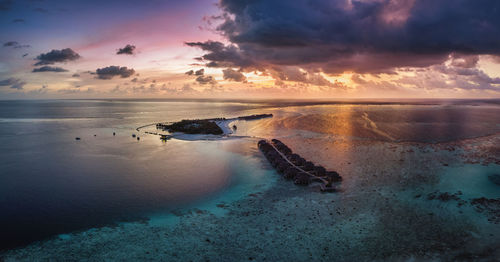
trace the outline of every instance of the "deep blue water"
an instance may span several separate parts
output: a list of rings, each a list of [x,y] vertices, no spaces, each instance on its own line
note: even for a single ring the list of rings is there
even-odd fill
[[[144,218],[150,213],[168,210],[208,199],[242,183],[251,185],[261,183],[262,162],[256,161],[254,142],[246,140],[195,142],[172,140],[163,143],[157,136],[141,135],[140,142],[130,136],[136,133],[135,128],[145,124],[189,118],[231,116],[247,109],[252,105],[233,103],[207,103],[115,101],[3,101],[0,105],[0,248],[9,248],[58,234],[118,222]],[[247,176],[257,177],[249,183]],[[233,148],[247,148],[239,152]],[[79,142],[74,137],[81,137]]]

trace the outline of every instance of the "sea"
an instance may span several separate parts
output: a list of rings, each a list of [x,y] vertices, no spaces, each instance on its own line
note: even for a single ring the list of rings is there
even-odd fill
[[[70,239],[72,234],[79,234],[101,228],[113,230],[128,224],[139,223],[143,225],[173,227],[182,220],[188,209],[194,215],[212,215],[214,219],[231,216],[232,212],[222,207],[250,198],[286,183],[295,190],[293,183],[284,181],[267,162],[256,146],[257,140],[277,138],[287,142],[292,149],[314,162],[318,161],[331,169],[337,169],[347,179],[336,197],[349,192],[356,192],[367,180],[359,174],[376,174],[380,170],[389,170],[400,177],[399,170],[419,170],[419,156],[403,161],[372,157],[370,161],[361,160],[363,155],[371,154],[383,145],[396,152],[401,147],[439,147],[451,145],[466,147],[481,144],[482,139],[486,139],[487,149],[475,148],[474,154],[484,154],[477,161],[490,157],[490,162],[467,163],[449,150],[440,151],[439,168],[444,168],[435,182],[415,186],[423,189],[430,184],[431,188],[463,192],[473,197],[500,198],[500,187],[488,182],[488,176],[500,173],[498,145],[494,144],[500,133],[500,100],[349,100],[337,101],[315,100],[301,101],[287,100],[165,100],[104,99],[100,100],[44,100],[0,101],[0,251],[10,252],[28,247],[41,249],[50,241]],[[237,128],[232,135],[215,139],[178,139],[160,140],[153,124],[183,120],[224,117],[229,118],[270,112],[274,117],[250,121],[234,121]],[[406,188],[400,190],[394,185],[395,191],[411,194]],[[464,169],[475,176],[468,178]],[[309,189],[321,199],[316,189]],[[358,168],[367,165],[363,172]]]

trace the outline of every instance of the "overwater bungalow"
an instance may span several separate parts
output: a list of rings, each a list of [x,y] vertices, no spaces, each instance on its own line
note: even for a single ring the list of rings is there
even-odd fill
[[[313,171],[315,166],[312,162],[308,161],[306,161],[303,167],[304,170],[309,171]]]
[[[283,161],[279,163],[276,169],[279,173],[283,173],[288,167],[291,167],[289,163],[285,161]]]
[[[295,176],[294,183],[298,185],[308,185],[310,182],[310,177],[307,173],[301,172]]]
[[[322,166],[315,166],[314,168],[314,172],[315,172],[317,176],[324,176],[326,172],[326,169]]]
[[[335,171],[327,171],[325,174],[326,178],[334,182],[338,182],[342,180],[342,177]]]
[[[258,146],[270,163],[276,170],[278,173],[283,174],[283,177],[288,180],[292,179],[296,185],[307,185],[313,182],[324,183],[321,187],[321,191],[331,192],[335,192],[334,182],[342,181],[340,175],[334,171],[327,171],[323,166],[317,165],[310,161],[307,161],[298,154],[294,154],[290,148],[277,139],[273,139],[271,144],[265,140],[261,140],[258,142]]]
[[[298,170],[296,168],[291,167],[287,168],[284,172],[283,175],[285,179],[294,179],[298,172]]]

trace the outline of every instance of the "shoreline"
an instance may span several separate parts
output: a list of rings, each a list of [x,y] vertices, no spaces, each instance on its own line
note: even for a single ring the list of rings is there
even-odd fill
[[[223,132],[222,136],[226,136],[230,135],[234,133],[231,127],[230,126],[231,123],[237,120],[237,118],[230,118],[232,119],[220,120],[215,120],[215,123],[221,128]]]

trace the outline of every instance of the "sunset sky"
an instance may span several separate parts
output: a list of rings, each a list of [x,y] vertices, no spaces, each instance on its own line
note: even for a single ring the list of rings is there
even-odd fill
[[[494,0],[289,0],[196,0],[169,1],[112,0],[102,1],[0,0],[0,99],[65,98],[337,98],[500,98],[500,1]]]

